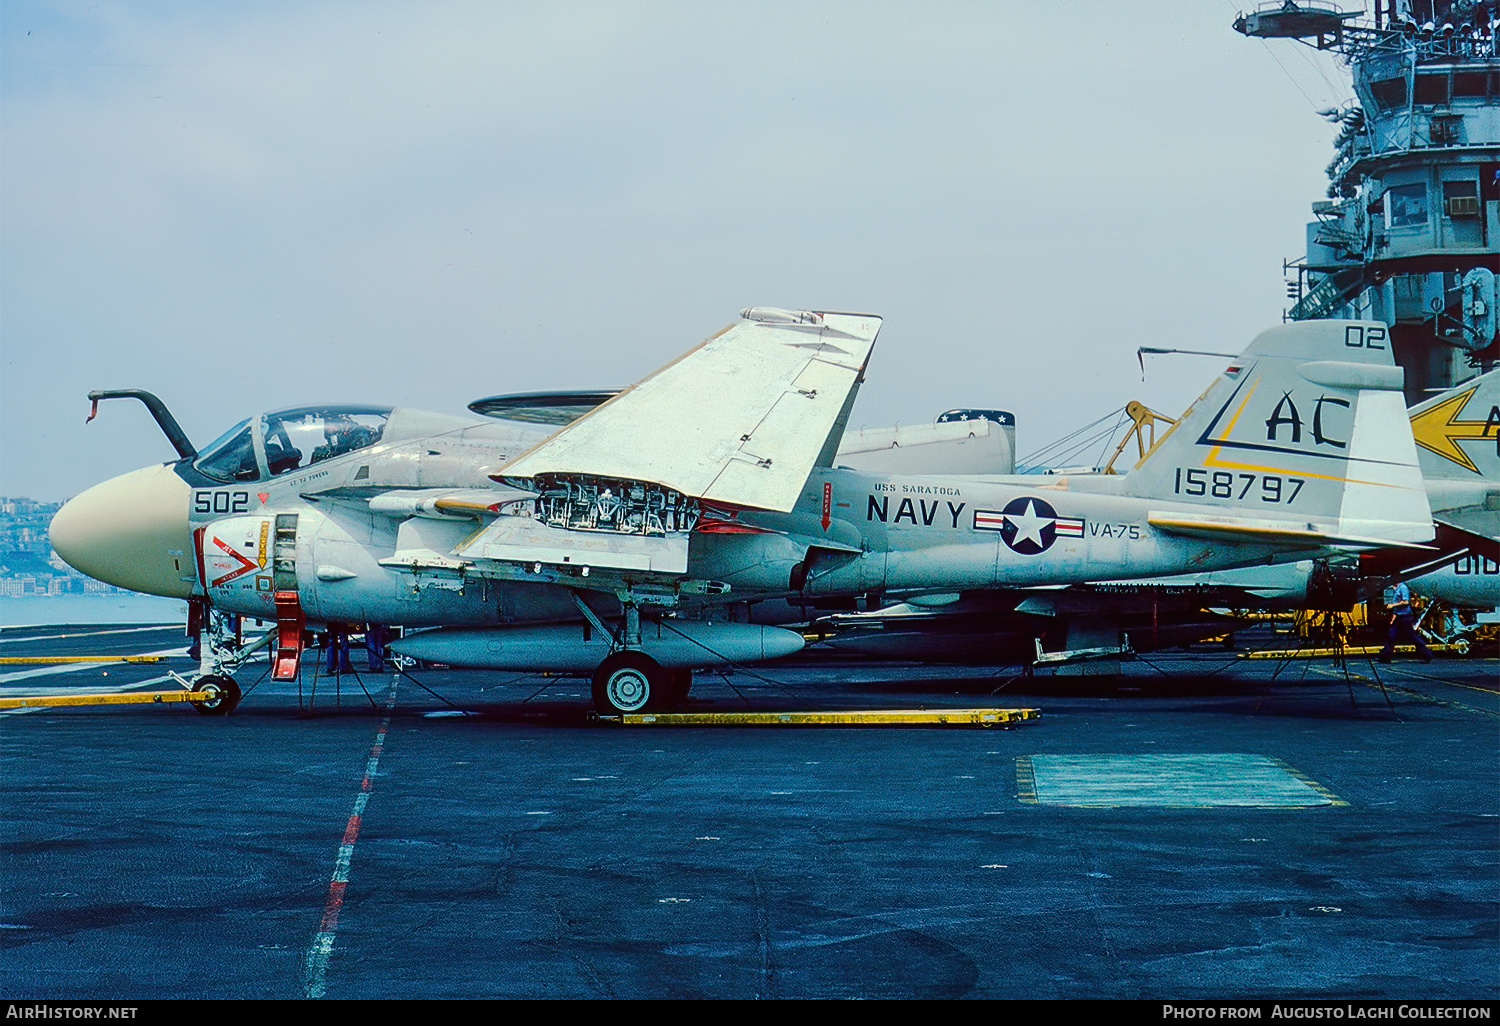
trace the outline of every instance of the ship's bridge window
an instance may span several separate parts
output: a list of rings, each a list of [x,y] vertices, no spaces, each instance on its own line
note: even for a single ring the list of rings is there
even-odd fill
[[[207,446],[193,465],[201,472],[213,479],[224,482],[250,482],[258,480],[261,474],[256,455],[251,423],[248,419],[234,426]]]
[[[1383,110],[1388,110],[1405,106],[1407,101],[1407,86],[1405,77],[1399,77],[1375,82],[1371,84],[1370,91],[1378,107]]]
[[[1416,79],[1414,90],[1414,100],[1417,105],[1446,105],[1449,101],[1449,75],[1445,72],[1438,74],[1419,74]]]
[[[1483,100],[1486,96],[1488,75],[1483,71],[1477,72],[1455,72],[1453,80],[1452,95],[1454,99],[1476,99]]]
[[[373,445],[381,438],[392,408],[359,406],[299,407],[268,414],[262,419],[265,463],[271,477],[287,473]]]
[[[1386,205],[1390,228],[1415,227],[1425,225],[1428,219],[1427,191],[1425,184],[1418,183],[1391,187],[1386,194]]]

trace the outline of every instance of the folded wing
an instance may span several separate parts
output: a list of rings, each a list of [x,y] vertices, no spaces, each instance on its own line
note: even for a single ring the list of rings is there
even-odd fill
[[[591,477],[656,484],[692,498],[750,508],[790,512],[834,432],[841,433],[848,414],[848,402],[860,380],[882,321],[875,315],[751,308],[737,322],[674,362],[589,412],[502,469],[497,478],[522,486],[539,477]]]

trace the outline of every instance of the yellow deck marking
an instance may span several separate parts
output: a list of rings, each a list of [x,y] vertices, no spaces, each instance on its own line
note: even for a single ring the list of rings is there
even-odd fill
[[[1397,672],[1407,676],[1414,677],[1418,679],[1474,691],[1500,699],[1500,692],[1490,689],[1442,679],[1443,678],[1430,677],[1405,668],[1393,668],[1393,672]]]
[[[1006,727],[1018,722],[1040,718],[1040,711],[1032,708],[996,709],[990,708],[964,709],[807,711],[793,712],[691,712],[628,714],[617,717],[599,717],[608,722],[616,722],[629,726],[776,726],[799,725],[896,726],[900,725]]]
[[[1276,757],[1245,753],[1123,753],[1117,754],[1037,755],[1017,757],[1017,798],[1025,803],[1085,809],[1152,808],[1206,809],[1231,807],[1298,810],[1348,805],[1328,789]]]
[[[1362,675],[1351,673],[1346,678],[1378,692],[1384,686],[1385,690],[1399,693],[1425,703],[1460,709],[1493,718],[1500,718],[1500,711],[1486,709],[1455,701],[1436,698],[1423,692],[1404,687],[1391,680],[1378,682]],[[1321,675],[1340,680],[1345,679],[1344,675],[1318,667],[1311,667],[1312,671]],[[1437,678],[1429,678],[1411,674],[1425,680],[1441,684],[1450,683]],[[1487,694],[1494,694],[1483,689],[1475,689]],[[1396,672],[1408,673],[1392,668]]]
[[[1038,804],[1035,775],[1031,756],[1021,756],[1016,758],[1017,784],[1017,799],[1023,803],[1030,804]]]
[[[1290,775],[1299,780],[1329,800],[1330,805],[1337,807],[1348,807],[1349,803],[1342,800],[1330,790],[1294,767],[1279,759],[1272,757],[1270,761],[1278,766]]]
[[[8,628],[0,627],[0,643],[14,644],[23,642],[27,643],[50,640],[58,640],[132,633],[158,632],[171,629],[181,631],[181,624],[163,624],[148,626],[105,630],[83,631],[76,633],[45,635],[24,635],[17,637],[5,636],[7,633],[26,628]]]

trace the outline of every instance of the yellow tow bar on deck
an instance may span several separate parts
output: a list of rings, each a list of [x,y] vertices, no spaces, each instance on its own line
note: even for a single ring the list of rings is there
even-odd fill
[[[33,708],[82,707],[92,706],[190,703],[198,712],[208,715],[227,715],[236,708],[242,697],[241,690],[233,678],[216,675],[201,677],[189,687],[185,681],[183,689],[168,691],[148,691],[20,696],[0,698],[0,711]]]
[[[119,656],[62,656],[40,657],[0,657],[0,665],[52,665],[94,663],[115,663],[150,664],[162,662],[167,657],[159,655],[140,655],[132,656],[123,655]]]
[[[599,717],[604,721],[630,726],[957,726],[990,728],[997,726],[1008,728],[1018,722],[1040,718],[1040,710],[1032,708],[970,708],[964,709],[806,711],[794,712],[673,712],[626,714],[615,717]]]
[[[24,708],[65,707],[105,705],[180,703],[184,702],[199,703],[212,701],[222,697],[219,692],[173,691],[169,692],[146,692],[66,695],[0,698],[0,710]]]
[[[1325,647],[1298,649],[1281,649],[1263,650],[1240,653],[1239,659],[1298,659],[1378,656],[1383,649],[1380,645],[1348,646],[1343,648]],[[1469,650],[1468,643],[1461,642],[1456,644],[1435,643],[1427,646],[1433,654],[1465,655]],[[1394,651],[1398,655],[1414,655],[1416,650],[1412,644],[1396,645]]]

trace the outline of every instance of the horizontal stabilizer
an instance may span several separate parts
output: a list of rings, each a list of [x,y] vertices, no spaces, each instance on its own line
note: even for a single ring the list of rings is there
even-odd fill
[[[1166,533],[1212,540],[1229,540],[1301,547],[1341,546],[1366,547],[1399,546],[1413,548],[1425,548],[1425,546],[1404,542],[1397,542],[1385,537],[1342,534],[1335,524],[1192,514],[1180,512],[1150,512],[1147,518],[1149,526]]]
[[[744,507],[791,511],[831,432],[838,426],[845,400],[860,379],[881,324],[879,316],[751,308],[744,318],[692,351],[567,426],[539,446],[508,464],[496,477],[507,481],[544,475],[607,478],[657,484],[694,498]]]
[[[1434,513],[1434,522],[1470,534],[1500,540],[1500,486],[1486,494],[1484,503],[1456,509],[1445,509]]]

